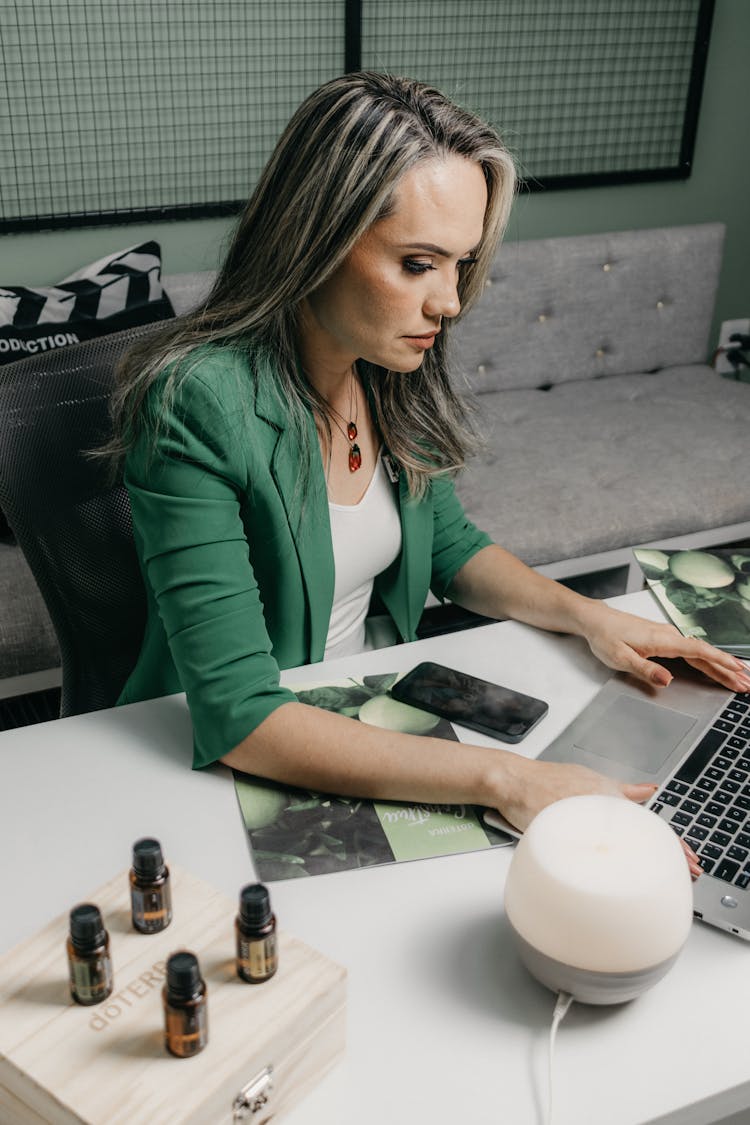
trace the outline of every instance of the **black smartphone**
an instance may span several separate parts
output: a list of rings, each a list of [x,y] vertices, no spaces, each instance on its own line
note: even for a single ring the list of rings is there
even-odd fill
[[[548,705],[544,701],[433,662],[422,662],[394,684],[390,691],[393,698],[487,735],[511,743],[519,743],[548,712]]]

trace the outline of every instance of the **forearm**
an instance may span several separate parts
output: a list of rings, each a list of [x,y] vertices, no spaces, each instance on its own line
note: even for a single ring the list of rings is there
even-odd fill
[[[496,544],[482,549],[457,573],[447,593],[451,600],[472,611],[490,617],[515,619],[547,630],[581,635],[586,633],[588,619],[603,604],[578,594],[559,583],[540,574]]]
[[[651,794],[653,786],[625,786],[581,766],[539,762],[498,747],[482,747],[383,730],[353,719],[298,703],[289,703],[278,708],[222,760],[228,766],[287,785],[343,795],[426,804],[467,804],[497,808],[522,831],[539,810],[557,799],[583,793],[608,793],[642,800]]]
[[[526,761],[510,751],[459,744],[451,741],[384,730],[344,716],[299,703],[289,703],[278,708],[222,760],[226,765],[289,785],[333,793],[377,799],[432,803],[498,805],[503,794],[517,788],[519,774]]]

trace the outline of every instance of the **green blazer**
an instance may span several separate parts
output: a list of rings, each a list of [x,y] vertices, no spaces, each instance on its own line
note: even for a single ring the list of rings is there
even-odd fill
[[[334,564],[322,457],[314,456],[306,493],[302,487],[298,452],[272,372],[259,367],[256,375],[246,356],[230,348],[203,347],[168,408],[157,407],[158,387],[146,403],[152,414],[126,462],[125,481],[131,499],[135,539],[148,594],[148,617],[141,654],[119,700],[123,703],[185,691],[194,724],[194,766],[207,765],[232,749],[279,705],[296,697],[279,684],[279,670],[323,659],[334,589]],[[397,484],[403,547],[396,561],[376,579],[375,588],[404,640],[413,640],[429,587],[442,598],[458,569],[491,540],[468,521],[448,479],[436,479],[420,502],[409,497],[403,473]],[[307,421],[313,450],[319,449],[312,414]]]

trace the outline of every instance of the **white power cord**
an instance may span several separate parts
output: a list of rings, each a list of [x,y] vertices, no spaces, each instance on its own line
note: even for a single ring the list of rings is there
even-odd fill
[[[549,1049],[548,1101],[547,1106],[546,1125],[552,1125],[553,1109],[553,1085],[554,1063],[554,1047],[558,1027],[567,1013],[573,1001],[573,996],[562,991],[558,993],[554,1009],[550,1031]]]

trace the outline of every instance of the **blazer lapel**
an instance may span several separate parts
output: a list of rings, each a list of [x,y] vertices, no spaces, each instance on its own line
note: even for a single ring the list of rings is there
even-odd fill
[[[293,435],[287,428],[281,403],[267,390],[272,375],[262,376],[256,382],[256,414],[276,430],[277,435],[270,461],[270,471],[282,500],[297,553],[308,605],[310,646],[309,658],[312,663],[323,658],[333,600],[334,582],[334,565],[326,488],[321,459],[319,455],[317,434],[312,416],[307,416],[308,436],[312,451],[311,469],[307,480],[302,480],[299,449]]]

